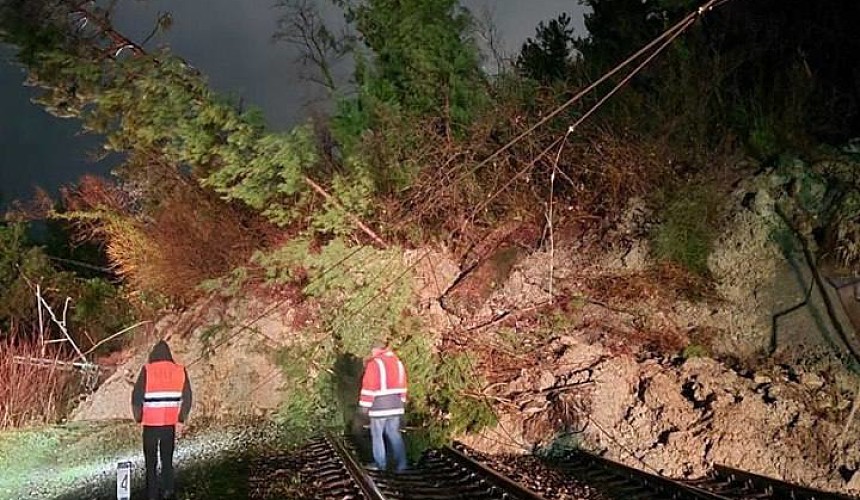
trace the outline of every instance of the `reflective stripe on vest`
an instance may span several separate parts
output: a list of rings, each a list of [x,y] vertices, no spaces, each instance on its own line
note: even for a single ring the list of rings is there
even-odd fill
[[[396,360],[397,366],[397,377],[394,381],[394,387],[389,387],[389,382],[388,373],[385,361],[377,356],[371,360],[376,363],[379,380],[379,384],[380,388],[378,390],[366,389],[362,389],[360,394],[370,396],[377,396],[393,394],[407,394],[405,375],[405,368],[399,359]]]
[[[182,402],[182,393],[185,383],[185,372],[184,367],[169,361],[159,361],[145,365],[146,375],[146,384],[144,397],[142,425],[147,426],[168,426],[177,424]]]
[[[377,386],[363,387],[361,391],[359,405],[369,408],[368,415],[372,417],[385,417],[405,414],[403,406],[405,402],[407,390],[406,385],[406,374],[404,365],[390,350],[374,357],[371,361],[375,366],[378,379],[372,382],[378,382]]]

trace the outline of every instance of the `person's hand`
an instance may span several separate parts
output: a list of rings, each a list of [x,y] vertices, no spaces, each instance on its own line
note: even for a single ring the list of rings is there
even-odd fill
[[[175,429],[175,434],[177,439],[182,438],[186,432],[184,423],[180,422],[176,424]]]
[[[368,416],[370,408],[368,407],[360,406],[359,409],[360,414],[363,416]]]

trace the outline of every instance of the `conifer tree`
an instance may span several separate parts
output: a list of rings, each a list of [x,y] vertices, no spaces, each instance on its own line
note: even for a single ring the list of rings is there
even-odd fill
[[[373,52],[369,63],[359,65],[358,80],[366,102],[377,102],[400,108],[408,114],[443,116],[456,128],[464,126],[474,117],[476,111],[485,101],[485,87],[479,64],[479,53],[472,35],[473,21],[469,13],[455,0],[369,0],[348,6],[348,17],[354,20],[361,41]]]

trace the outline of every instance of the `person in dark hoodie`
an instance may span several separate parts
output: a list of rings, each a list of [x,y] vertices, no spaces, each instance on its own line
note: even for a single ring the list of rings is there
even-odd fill
[[[184,367],[174,362],[169,346],[163,339],[155,345],[150,354],[148,361],[141,370],[132,393],[132,408],[135,421],[143,425],[143,447],[146,470],[146,483],[147,499],[152,500],[159,500],[159,488],[157,471],[158,455],[160,455],[162,468],[161,484],[165,499],[174,498],[174,484],[173,455],[177,431],[181,434],[183,425],[189,414],[192,403],[192,391],[188,375]]]

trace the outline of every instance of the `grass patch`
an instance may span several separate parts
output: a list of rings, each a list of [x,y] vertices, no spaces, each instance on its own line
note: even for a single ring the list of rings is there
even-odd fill
[[[701,276],[708,275],[708,259],[713,249],[713,244],[718,233],[719,200],[714,189],[706,185],[691,185],[672,193],[667,200],[662,215],[662,223],[658,225],[653,236],[653,248],[655,256],[658,260],[669,261],[680,265],[692,272]]]
[[[56,458],[55,456],[56,450],[60,448],[64,433],[58,428],[49,427],[38,430],[11,430],[0,433],[0,469],[3,473],[0,477],[0,491],[2,491],[13,482],[17,481],[21,476],[46,464]]]
[[[702,344],[696,343],[691,343],[686,346],[682,351],[681,355],[684,359],[688,359],[700,357],[712,357],[712,353],[710,349],[706,346]]]
[[[59,482],[68,483],[91,473],[105,464],[115,463],[118,459],[131,453],[136,453],[140,445],[140,428],[137,424],[122,422],[106,422],[102,423],[76,423],[64,425],[0,432],[0,479],[0,498],[15,498],[29,495],[28,490],[34,484]]]

